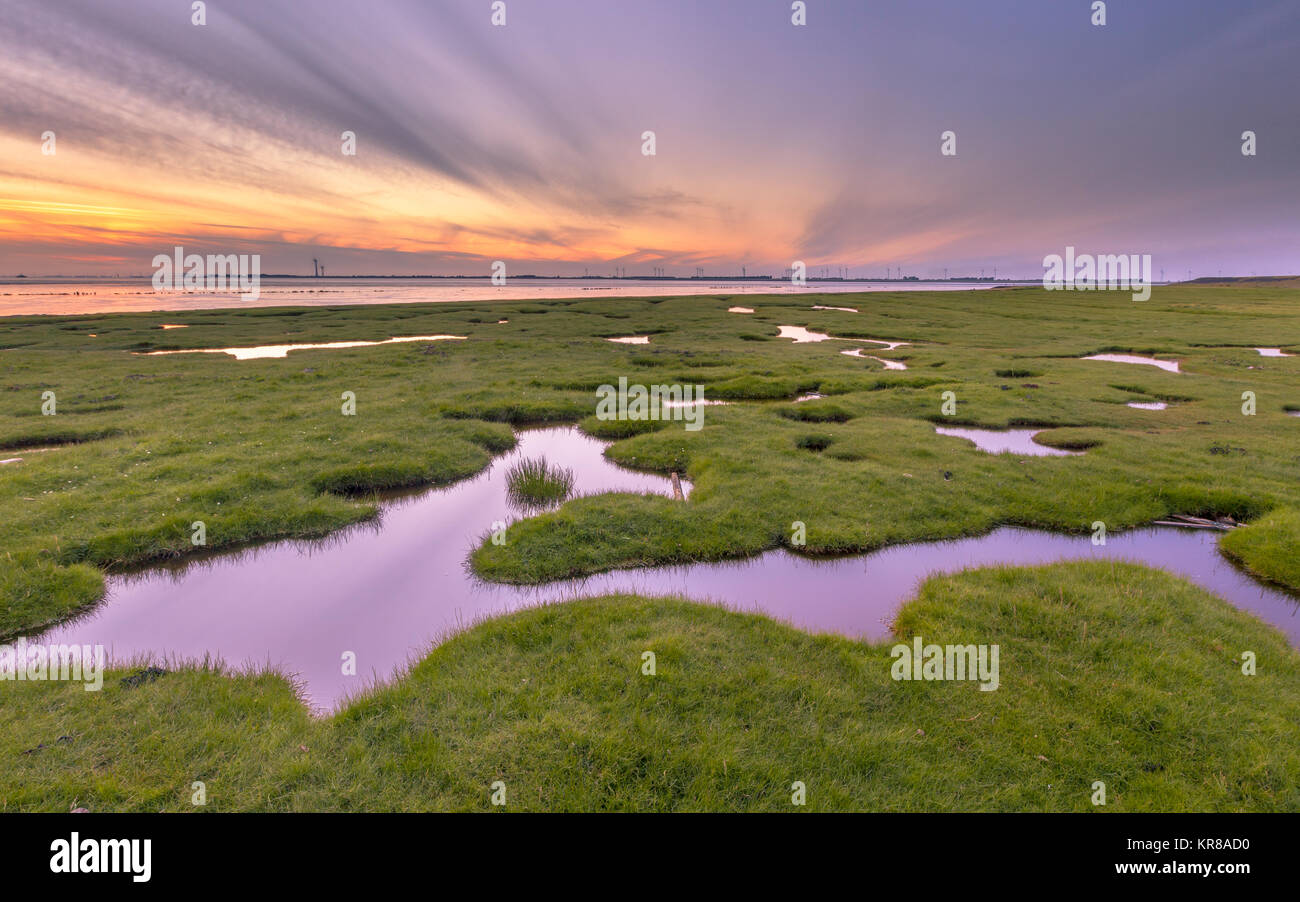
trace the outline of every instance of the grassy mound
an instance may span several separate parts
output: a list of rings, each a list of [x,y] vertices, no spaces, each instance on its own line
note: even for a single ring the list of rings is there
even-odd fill
[[[1222,537],[1219,548],[1242,564],[1254,575],[1283,586],[1300,587],[1300,509],[1289,508],[1274,511],[1249,526],[1231,531]]]
[[[66,684],[5,683],[0,731],[0,809],[191,810],[192,781],[206,782],[210,810],[488,810],[491,783],[505,781],[509,810],[791,810],[791,783],[806,784],[808,810],[1092,810],[1093,782],[1107,784],[1107,811],[1300,809],[1300,657],[1278,633],[1190,584],[1137,565],[1079,562],[1037,568],[992,568],[928,580],[897,620],[899,642],[999,644],[1000,687],[982,692],[974,682],[893,681],[890,646],[807,634],[762,617],[674,600],[616,596],[536,608],[483,623],[437,647],[397,683],[360,699],[331,719],[312,721],[295,701],[288,681],[265,673],[234,677],[188,668],[131,687],[116,673],[99,694]],[[1256,653],[1258,675],[1242,675],[1243,651]],[[644,674],[645,652],[654,652],[655,675]]]

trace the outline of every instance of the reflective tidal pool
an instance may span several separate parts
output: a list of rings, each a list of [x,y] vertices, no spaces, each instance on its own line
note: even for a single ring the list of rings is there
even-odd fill
[[[507,498],[504,473],[518,459],[544,456],[550,463],[573,469],[577,494],[624,491],[673,495],[669,478],[626,470],[603,458],[604,444],[566,427],[521,432],[518,446],[477,476],[449,486],[389,499],[378,522],[357,525],[321,541],[282,541],[111,577],[108,599],[85,617],[45,632],[42,642],[102,644],[118,664],[147,657],[157,661],[218,658],[233,666],[269,664],[299,678],[305,699],[318,709],[331,710],[375,682],[390,679],[447,634],[485,618],[545,602],[615,592],[681,596],[767,614],[803,629],[878,639],[888,635],[888,622],[926,576],[994,563],[1033,564],[1076,558],[1128,559],[1162,567],[1188,578],[1284,630],[1294,642],[1300,643],[1296,600],[1247,578],[1218,554],[1214,532],[1152,527],[1110,536],[1106,546],[1093,546],[1090,536],[1068,536],[1017,528],[999,528],[981,537],[903,545],[851,557],[813,559],[777,550],[739,561],[617,571],[529,588],[483,583],[467,571],[465,558],[497,520],[509,522],[524,515]],[[346,652],[355,654],[357,676],[343,675],[341,663]]]

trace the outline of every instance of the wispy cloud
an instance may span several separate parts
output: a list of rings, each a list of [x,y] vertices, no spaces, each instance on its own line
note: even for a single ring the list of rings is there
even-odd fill
[[[189,3],[8,0],[0,25],[0,198],[0,271],[33,261],[148,256],[172,239],[266,247],[272,269],[298,268],[313,249],[334,248],[359,271],[436,271],[437,265],[481,268],[494,258],[529,262],[538,272],[613,261],[685,267],[730,261],[779,271],[797,257],[813,264],[962,266],[988,259],[1030,267],[1063,238],[1178,256],[1188,248],[1230,248],[1229,267],[1299,270],[1293,231],[1300,166],[1300,129],[1291,95],[1300,77],[1300,11],[1284,1],[1157,0],[1112,12],[1112,24],[1097,30],[1071,5],[920,0],[905,5],[815,4],[807,28],[793,28],[782,5],[674,0],[632,8],[580,0],[509,4],[509,25],[493,28],[482,2],[225,0],[208,4],[208,25],[191,26]],[[1248,127],[1260,133],[1261,155],[1242,159],[1237,136]],[[939,132],[958,132],[958,157],[939,156]],[[658,155],[641,156],[641,132],[657,132]],[[56,131],[58,154],[40,154],[40,134]],[[357,134],[357,157],[339,152],[344,130]]]

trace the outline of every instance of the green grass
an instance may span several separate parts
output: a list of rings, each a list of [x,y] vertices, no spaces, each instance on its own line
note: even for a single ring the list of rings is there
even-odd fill
[[[545,507],[559,503],[571,494],[574,483],[574,475],[571,469],[549,464],[543,457],[523,459],[512,465],[506,473],[507,492],[512,501],[525,507]]]
[[[489,810],[489,785],[505,781],[508,810],[789,811],[792,782],[807,785],[807,810],[1013,810],[1092,811],[1093,781],[1107,784],[1107,811],[1300,810],[1300,657],[1277,632],[1184,581],[1134,565],[1080,562],[1037,568],[991,568],[927,581],[898,618],[897,633],[904,642],[999,644],[1001,686],[983,693],[974,682],[898,682],[891,679],[890,646],[804,633],[762,617],[669,599],[605,597],[534,609],[483,623],[435,648],[400,682],[357,701],[333,718],[312,722],[280,677],[184,670],[129,689],[114,677],[98,695],[68,685],[8,684],[0,718],[0,805],[6,810],[191,810],[191,783],[206,783],[209,810]],[[1243,676],[1239,657],[1248,649],[1258,657],[1258,675]],[[647,650],[655,654],[655,675],[642,673]]]
[[[570,422],[613,442],[606,455],[632,468],[681,473],[694,484],[688,503],[626,493],[581,497],[511,525],[501,546],[484,542],[470,557],[482,577],[524,584],[618,567],[742,557],[788,544],[795,520],[807,525],[807,553],[856,552],[896,543],[973,535],[1006,523],[1082,533],[1100,519],[1113,531],[1179,513],[1248,521],[1223,539],[1223,549],[1256,575],[1300,591],[1300,435],[1298,358],[1260,358],[1249,345],[1300,347],[1300,291],[1291,286],[1161,286],[1144,305],[1123,294],[1008,291],[745,298],[754,315],[727,314],[728,296],[0,318],[0,456],[25,458],[0,470],[0,637],[29,633],[97,603],[106,572],[193,553],[191,523],[205,522],[209,550],[283,537],[322,535],[375,515],[380,490],[463,480],[515,445],[511,426]],[[1126,809],[1296,809],[1296,658],[1278,635],[1186,585],[1139,567],[1088,571],[1073,566],[1032,571],[984,571],[929,583],[909,611],[926,633],[970,629],[1005,645],[1004,690],[882,682],[879,647],[798,633],[765,620],[672,602],[620,598],[534,611],[482,625],[436,650],[405,680],[327,721],[312,722],[280,676],[230,677],[190,667],[131,690],[112,682],[102,695],[50,684],[1,684],[0,805],[11,808],[188,808],[189,782],[211,776],[213,808],[481,807],[494,773],[510,783],[514,808],[785,808],[790,780],[807,781],[813,808],[1066,808],[1084,805],[1076,785],[1105,779]],[[698,384],[730,405],[709,407],[697,433],[677,422],[597,421],[595,389],[622,376],[641,384]],[[131,351],[362,339],[433,333],[468,335],[467,341],[291,353],[286,360],[237,361],[224,355],[135,356]],[[1087,451],[1069,459],[989,455],[933,431],[936,424],[1043,428],[1042,443]],[[879,356],[907,362],[906,372],[840,354],[847,342],[796,345],[776,337],[778,324],[914,343]],[[1185,372],[1077,360],[1103,350],[1177,357]],[[1260,676],[1242,679],[1223,662],[1246,648],[1262,650]],[[660,651],[660,683],[641,682],[639,654]],[[615,345],[600,335],[652,334],[648,346]],[[1167,411],[1127,409],[1126,400],[1170,400]],[[44,391],[58,394],[58,415],[40,415]],[[1242,392],[1256,392],[1258,414],[1242,415]],[[955,417],[939,412],[946,391],[958,397]],[[356,394],[356,414],[343,416],[343,392]],[[828,301],[861,314],[808,309]],[[795,404],[809,390],[827,398]]]
[[[1222,538],[1220,546],[1223,551],[1259,578],[1287,587],[1300,586],[1300,509],[1282,509],[1269,514],[1247,527],[1230,532]]]
[[[1142,305],[1111,292],[874,293],[850,299],[861,314],[810,310],[827,296],[755,298],[753,315],[727,314],[728,298],[564,300],[528,304],[281,308],[71,317],[10,317],[0,325],[0,449],[60,444],[0,473],[0,550],[45,565],[22,578],[23,585],[50,584],[28,617],[15,605],[0,613],[0,633],[29,627],[95,601],[98,587],[53,583],[61,566],[125,567],[189,552],[190,523],[204,520],[211,548],[292,535],[318,535],[373,515],[376,490],[453,481],[478,471],[513,441],[507,425],[571,422],[615,443],[608,456],[628,465],[682,473],[695,484],[690,504],[663,520],[656,499],[611,498],[516,523],[502,545],[484,545],[473,558],[483,576],[517,581],[639,564],[749,554],[785,543],[794,521],[806,523],[811,553],[861,551],[893,543],[977,534],[1003,522],[1080,532],[1101,519],[1113,530],[1228,503],[1247,519],[1300,505],[1295,419],[1284,408],[1300,404],[1295,358],[1261,358],[1244,344],[1300,345],[1300,291],[1278,287],[1167,286]],[[708,397],[734,403],[706,409],[703,430],[687,433],[680,423],[595,420],[595,388],[623,376],[644,384],[702,384]],[[436,334],[467,335],[467,341],[291,353],[286,360],[237,361],[222,355],[135,357],[129,351]],[[1088,451],[1081,458],[1028,460],[990,456],[931,430],[933,423],[1041,427],[1043,444]],[[798,345],[774,337],[780,324],[914,342],[883,355],[908,362],[902,373],[839,354],[846,342]],[[1160,354],[1182,359],[1185,373],[1075,359],[1104,349]],[[551,541],[553,525],[595,539],[576,568],[568,541]],[[1125,400],[1180,398],[1165,412],[1130,410]],[[613,345],[599,335],[652,334],[648,346]],[[39,415],[42,391],[58,393],[59,415]],[[942,416],[939,397],[949,390],[959,399],[955,417]],[[1258,415],[1240,414],[1244,390],[1258,394]],[[356,416],[340,415],[344,390],[357,396]],[[820,402],[789,403],[806,390],[829,396]],[[740,339],[757,328],[774,339],[760,344]],[[157,324],[173,319],[189,328],[163,332]]]

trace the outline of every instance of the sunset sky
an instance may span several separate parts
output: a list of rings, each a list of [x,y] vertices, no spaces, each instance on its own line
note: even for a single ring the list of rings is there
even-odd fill
[[[1169,276],[1300,272],[1300,2],[1280,0],[1110,0],[1105,28],[1090,25],[1090,0],[808,0],[807,27],[792,26],[789,0],[507,0],[507,26],[493,27],[489,0],[312,0],[210,0],[205,27],[191,25],[191,0],[0,0],[0,275],[148,274],[152,257],[180,244],[190,251],[263,254],[262,272],[309,273],[316,256],[335,274],[483,274],[499,258],[515,273],[572,274],[665,267],[669,274],[780,272],[795,259],[870,276],[892,266],[922,277],[1000,267],[1000,275],[1042,276],[1042,258],[1073,244],[1082,252],[1149,254]],[[940,133],[957,133],[957,156],[940,155]],[[1258,156],[1241,155],[1241,133],[1258,134]],[[341,154],[342,131],[357,133],[357,156]],[[645,130],[656,132],[657,156],[641,154]],[[41,153],[45,131],[56,132],[56,154]]]

